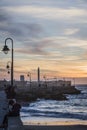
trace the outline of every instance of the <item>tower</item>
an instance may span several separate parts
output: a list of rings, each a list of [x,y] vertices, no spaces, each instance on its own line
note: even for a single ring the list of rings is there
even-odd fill
[[[38,81],[38,85],[40,85],[40,68],[38,67],[37,71]]]

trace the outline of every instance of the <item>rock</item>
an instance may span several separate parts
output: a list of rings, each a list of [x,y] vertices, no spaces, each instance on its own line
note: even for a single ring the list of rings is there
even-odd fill
[[[45,99],[58,100],[67,100],[66,96],[62,94],[47,94],[45,97]]]
[[[49,91],[46,89],[40,89],[42,88],[35,90],[37,91],[29,91],[31,92],[27,91],[25,91],[21,90],[23,91],[19,91],[15,92],[18,93],[16,95],[16,99],[19,100],[26,101],[30,102],[35,101],[39,98],[55,100],[67,100],[66,96],[63,94],[78,94],[81,92],[74,87],[76,86],[70,86],[66,87],[64,86],[62,87],[58,87],[58,88],[51,91]]]
[[[36,101],[37,97],[34,95],[30,93],[25,93],[21,92],[20,94],[20,92],[16,94],[16,98],[18,101],[22,101],[29,102]]]

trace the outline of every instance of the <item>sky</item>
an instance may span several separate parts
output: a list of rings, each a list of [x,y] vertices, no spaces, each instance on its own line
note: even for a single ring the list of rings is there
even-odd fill
[[[32,80],[37,78],[37,68],[40,67],[41,73],[41,77],[42,79],[44,75],[48,78],[54,78],[54,77],[58,78],[62,77],[62,78],[66,77],[73,78],[79,78],[78,82],[79,80],[80,82],[82,77],[84,83],[87,83],[86,79],[87,75],[87,0],[14,0],[0,0],[0,79],[4,78],[9,79],[10,75],[7,74],[6,65],[8,61],[11,61],[11,52],[10,52],[6,55],[1,51],[4,45],[5,44],[5,39],[9,37],[13,39],[14,49],[14,79],[19,79],[20,75],[25,75],[26,79],[28,78],[26,73],[30,72],[32,76]],[[6,43],[7,43],[11,51],[11,42],[9,39]]]

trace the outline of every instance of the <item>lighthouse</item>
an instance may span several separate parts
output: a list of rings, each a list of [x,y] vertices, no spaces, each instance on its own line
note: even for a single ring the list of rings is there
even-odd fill
[[[37,70],[38,82],[38,86],[40,86],[40,70],[39,66]]]

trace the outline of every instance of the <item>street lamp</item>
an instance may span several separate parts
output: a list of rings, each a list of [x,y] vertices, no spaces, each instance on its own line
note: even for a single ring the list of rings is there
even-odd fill
[[[6,67],[7,71],[8,69],[8,75],[10,72],[10,67],[9,63],[10,63],[12,62],[8,61]]]
[[[31,86],[31,73],[29,71],[27,75],[30,79],[30,88]]]
[[[54,79],[57,87],[57,77],[54,77]]]
[[[73,83],[75,87],[75,78],[73,78],[74,83]]]
[[[9,52],[10,50],[6,44],[7,40],[10,40],[12,45],[11,54],[12,54],[11,59],[11,87],[13,87],[13,39],[11,38],[6,38],[5,40],[5,44],[2,50],[5,54],[8,54],[8,50]]]
[[[43,77],[45,81],[45,85],[47,89],[47,78],[45,74]]]

